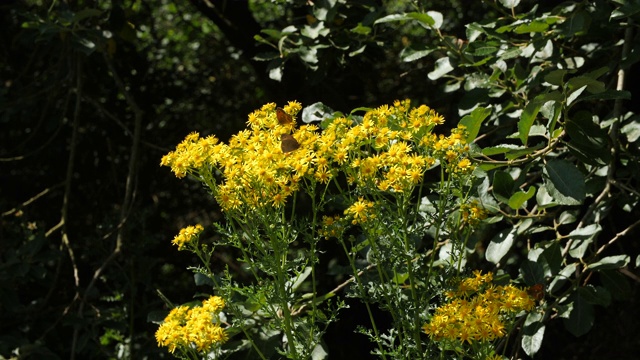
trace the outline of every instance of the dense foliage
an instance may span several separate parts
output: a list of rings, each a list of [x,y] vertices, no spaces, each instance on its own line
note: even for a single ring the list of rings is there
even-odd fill
[[[465,187],[487,213],[458,252],[448,250],[446,240],[429,233],[412,241],[427,243],[445,270],[449,255],[469,270],[480,269],[509,277],[523,286],[544,286],[544,300],[513,330],[505,356],[552,358],[631,357],[640,340],[631,321],[638,318],[638,246],[640,160],[637,82],[639,2],[610,0],[555,2],[505,0],[493,1],[260,1],[32,1],[8,1],[0,5],[1,66],[0,109],[0,213],[0,358],[169,358],[155,339],[159,310],[193,301],[196,294],[218,295],[211,282],[198,275],[223,276],[226,269],[235,274],[234,280],[250,287],[253,278],[239,260],[243,254],[231,249],[211,253],[209,272],[197,271],[195,279],[185,268],[199,264],[198,255],[176,251],[170,241],[180,229],[199,222],[209,228],[200,240],[212,244],[229,235],[222,210],[197,180],[176,181],[159,160],[193,131],[227,140],[244,127],[248,114],[271,101],[283,107],[292,98],[332,119],[361,107],[375,107],[405,98],[434,107],[446,119],[441,134],[464,124],[469,155],[475,165],[472,184]],[[376,348],[364,335],[371,315],[386,325],[394,323],[384,306],[368,309],[341,289],[335,293],[344,302],[324,334],[322,347],[331,358],[364,357]],[[349,279],[342,247],[323,244],[316,260],[325,273],[313,282],[307,273],[299,285],[323,295]],[[354,259],[364,268],[376,263],[375,258]],[[281,337],[275,336],[265,343],[280,346]],[[222,222],[216,233],[209,225]],[[294,251],[309,250],[295,243]]]

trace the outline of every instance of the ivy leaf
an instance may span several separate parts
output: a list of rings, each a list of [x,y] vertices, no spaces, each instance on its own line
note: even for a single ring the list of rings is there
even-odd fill
[[[549,193],[558,204],[565,205],[578,205],[582,203],[586,196],[585,176],[570,162],[563,160],[550,160],[545,166],[544,170],[545,176],[544,181]]]

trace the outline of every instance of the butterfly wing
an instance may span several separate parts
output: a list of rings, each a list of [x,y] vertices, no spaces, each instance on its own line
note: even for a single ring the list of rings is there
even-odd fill
[[[281,137],[281,148],[284,154],[295,150],[299,148],[300,144],[295,139],[292,135],[288,134],[282,134]]]
[[[280,125],[287,125],[293,123],[293,119],[292,116],[285,112],[284,109],[277,107],[276,112],[277,119]]]

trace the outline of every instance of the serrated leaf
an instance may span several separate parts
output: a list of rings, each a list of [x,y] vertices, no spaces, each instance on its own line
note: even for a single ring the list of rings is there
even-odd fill
[[[582,203],[586,196],[585,176],[570,162],[556,159],[548,161],[545,167],[545,172],[546,176],[544,180],[549,193],[558,204],[565,205],[578,205]]]
[[[512,246],[515,240],[516,236],[516,227],[511,229],[504,229],[493,238],[487,247],[485,254],[486,259],[491,262],[495,264],[499,263],[502,258],[508,253]]]

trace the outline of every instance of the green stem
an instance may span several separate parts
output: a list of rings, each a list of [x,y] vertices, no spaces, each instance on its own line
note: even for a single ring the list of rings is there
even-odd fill
[[[350,252],[347,248],[345,242],[340,238],[340,242],[344,250],[346,255],[348,256],[350,265],[352,269],[352,273],[354,274],[354,278],[359,290],[361,299],[362,299],[367,310],[368,314],[376,339],[376,343],[383,359],[386,359],[385,353],[383,348],[379,340],[380,338],[379,332],[376,325],[374,317],[369,304],[366,298],[366,293],[361,282],[361,280],[358,275],[358,271],[355,265],[355,261]]]
[[[421,308],[418,299],[415,287],[415,281],[412,266],[412,258],[410,254],[412,253],[409,243],[408,232],[408,218],[405,210],[407,205],[408,198],[405,194],[399,198],[400,203],[398,208],[399,210],[399,216],[402,220],[401,233],[402,231],[405,258],[409,279],[410,290],[413,303],[413,309],[415,310]],[[411,331],[413,335],[414,341],[418,349],[418,353],[422,354],[422,344],[420,340],[420,318],[414,313],[412,317],[414,321]]]

